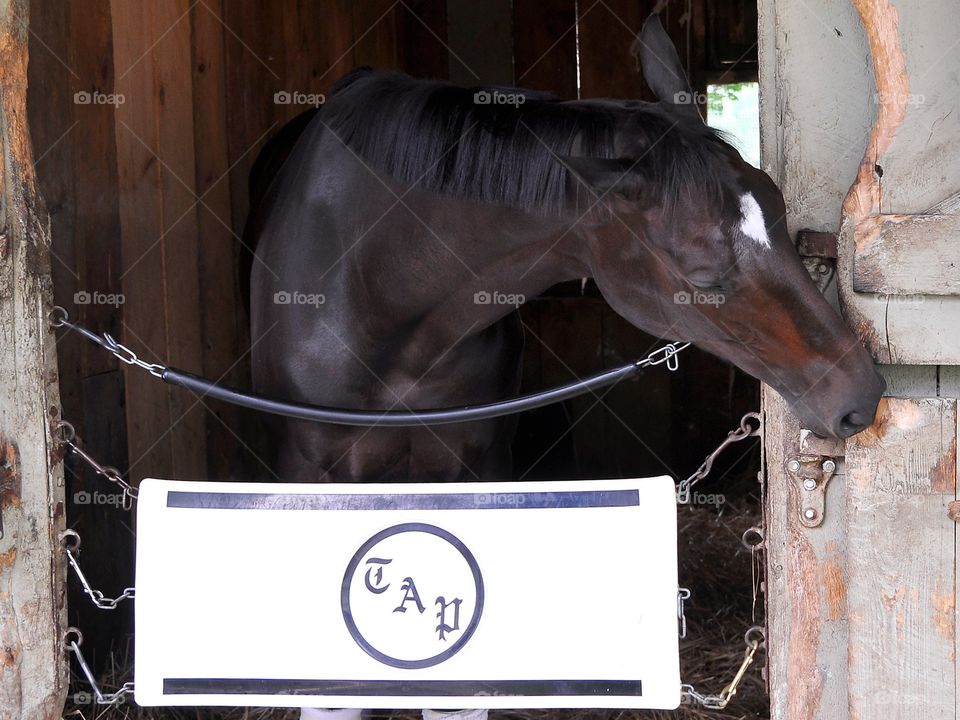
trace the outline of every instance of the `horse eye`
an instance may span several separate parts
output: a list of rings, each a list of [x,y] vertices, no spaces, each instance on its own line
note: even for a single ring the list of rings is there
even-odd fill
[[[723,280],[707,277],[697,277],[695,276],[687,278],[691,285],[699,289],[711,291],[722,291],[726,288]]]

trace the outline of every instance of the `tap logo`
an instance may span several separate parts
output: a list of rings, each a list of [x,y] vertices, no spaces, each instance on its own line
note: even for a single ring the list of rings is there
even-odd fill
[[[349,632],[360,647],[373,658],[389,666],[408,669],[426,668],[444,662],[462,649],[476,630],[483,610],[484,596],[483,581],[477,561],[463,542],[446,530],[424,523],[406,523],[382,530],[365,542],[353,556],[346,570],[341,590],[341,609]]]

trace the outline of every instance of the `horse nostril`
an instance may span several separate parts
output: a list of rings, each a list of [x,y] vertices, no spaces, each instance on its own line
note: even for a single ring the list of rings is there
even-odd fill
[[[849,437],[858,433],[870,425],[872,420],[869,416],[858,411],[853,411],[840,418],[838,436],[844,438]]]

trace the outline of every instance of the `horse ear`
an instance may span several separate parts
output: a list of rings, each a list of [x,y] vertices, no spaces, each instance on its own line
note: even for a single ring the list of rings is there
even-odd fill
[[[577,156],[568,156],[561,159],[567,168],[599,196],[611,193],[630,199],[634,199],[640,194],[640,178],[632,169],[636,164],[636,160],[629,158],[600,158]]]
[[[673,106],[676,110],[700,117],[690,85],[675,47],[656,13],[652,13],[646,20],[640,33],[634,41],[632,51],[634,55],[639,57],[645,80],[658,99],[665,104]]]

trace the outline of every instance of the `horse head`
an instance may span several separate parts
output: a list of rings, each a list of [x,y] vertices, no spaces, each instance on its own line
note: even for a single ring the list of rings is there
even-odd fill
[[[824,436],[848,437],[871,425],[885,385],[868,354],[810,278],[787,232],[785,202],[775,183],[763,172],[748,164],[721,135],[704,126],[674,46],[656,16],[650,17],[637,40],[644,77],[660,102],[644,107],[637,103],[636,121],[619,132],[616,157],[567,157],[564,162],[588,187],[601,209],[585,229],[592,274],[610,305],[636,326],[659,336],[691,341],[767,383],[783,396],[807,429]]]

